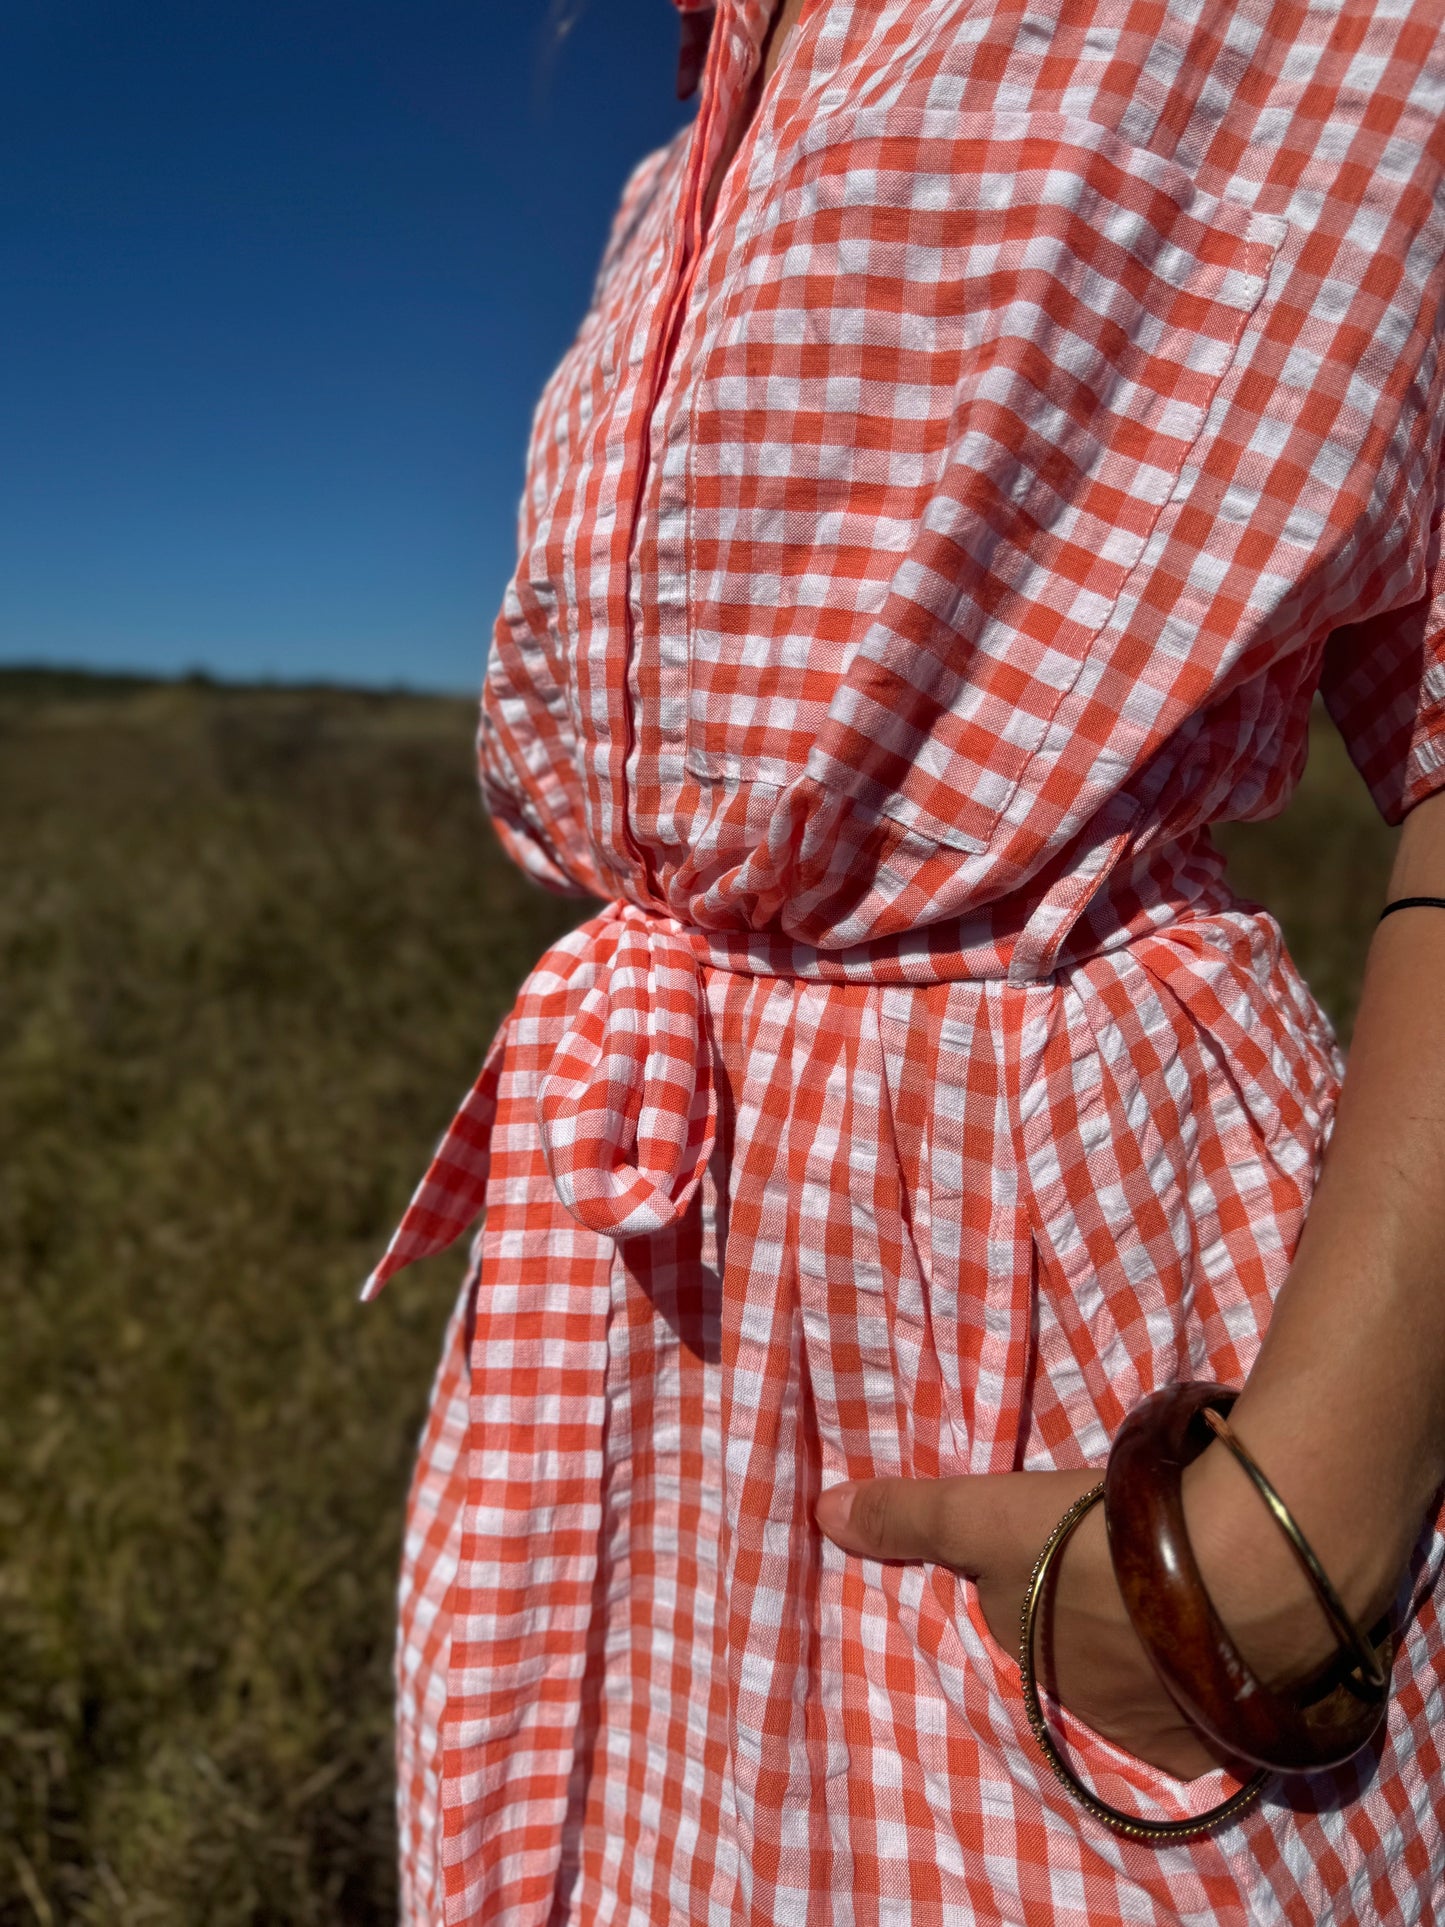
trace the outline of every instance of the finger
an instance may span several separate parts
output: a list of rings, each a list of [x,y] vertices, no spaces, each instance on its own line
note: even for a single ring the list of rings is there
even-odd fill
[[[969,1476],[936,1480],[873,1479],[831,1488],[818,1499],[815,1516],[822,1531],[847,1551],[864,1556],[897,1560],[931,1560],[960,1565],[985,1557],[990,1536],[986,1527],[981,1532],[971,1487],[979,1482]]]
[[[957,1476],[934,1480],[880,1479],[851,1482],[828,1489],[819,1499],[814,1515],[821,1530],[838,1545],[858,1555],[891,1560],[925,1560],[948,1564],[971,1576],[1007,1565],[1028,1564],[1075,1497],[1098,1481],[1098,1472],[1052,1472]]]

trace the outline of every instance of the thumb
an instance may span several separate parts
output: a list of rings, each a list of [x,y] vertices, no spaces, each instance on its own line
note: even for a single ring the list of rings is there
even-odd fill
[[[942,1562],[972,1576],[1021,1562],[1027,1566],[1073,1500],[1098,1481],[1098,1471],[968,1475],[929,1480],[890,1478],[855,1481],[832,1487],[819,1497],[814,1518],[824,1534],[846,1551],[875,1559]]]

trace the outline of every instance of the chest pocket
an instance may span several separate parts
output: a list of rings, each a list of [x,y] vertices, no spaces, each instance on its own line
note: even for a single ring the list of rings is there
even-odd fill
[[[734,237],[690,402],[687,545],[689,648],[685,756],[694,777],[786,787],[803,776],[928,840],[974,852],[985,848],[1183,475],[1217,388],[1261,299],[1286,223],[1202,192],[1183,169],[1087,121],[1028,113],[963,114],[894,104],[816,118],[751,203]]]

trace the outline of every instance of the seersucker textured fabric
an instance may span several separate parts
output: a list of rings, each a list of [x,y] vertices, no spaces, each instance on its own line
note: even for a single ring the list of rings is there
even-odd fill
[[[1435,1521],[1418,1544],[1384,1741],[1341,1770],[1277,1783],[1241,1821],[1194,1842],[1146,1847],[1104,1833],[1055,1785],[1028,1735],[1015,1667],[956,1573],[847,1558],[810,1521],[818,1490],[842,1477],[1098,1465],[1125,1410],[1158,1383],[1247,1372],[1307,1211],[1343,1064],[1268,912],[1232,896],[1209,826],[1278,812],[1299,776],[1319,690],[1388,821],[1445,785],[1445,571],[1440,567],[1445,30],[1436,0],[808,0],[704,224],[702,190],[761,59],[766,0],[719,0],[692,121],[626,181],[583,322],[535,409],[512,578],[496,626],[478,733],[482,791],[506,850],[542,885],[603,902],[531,972],[367,1290],[483,1221],[441,1362],[410,1499],[397,1656],[404,1918],[418,1927],[734,1927],[1433,1922],[1445,1896],[1445,1541]],[[1198,1814],[1238,1784],[1223,1770],[1184,1784],[1056,1714],[1102,1797],[1153,1818]]]

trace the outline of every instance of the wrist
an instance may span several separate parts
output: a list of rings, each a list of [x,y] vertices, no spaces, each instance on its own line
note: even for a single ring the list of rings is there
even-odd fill
[[[1389,1605],[1445,1477],[1439,1445],[1445,1434],[1442,1395],[1422,1344],[1407,1364],[1397,1345],[1349,1343],[1344,1334],[1309,1330],[1298,1315],[1280,1318],[1278,1305],[1266,1341],[1230,1413],[1230,1426],[1270,1479],[1357,1625],[1367,1629]],[[1287,1601],[1314,1596],[1293,1552],[1247,1475],[1225,1446],[1216,1442],[1189,1468],[1200,1506],[1201,1529],[1212,1542],[1217,1566],[1236,1560],[1251,1589],[1279,1584]],[[1395,1286],[1387,1273],[1378,1290],[1391,1305]],[[1329,1278],[1317,1260],[1305,1280]],[[1403,1330],[1408,1322],[1402,1307],[1392,1323]]]
[[[1185,1471],[1183,1484],[1186,1526],[1206,1589],[1239,1651],[1263,1683],[1279,1690],[1305,1681],[1332,1661],[1340,1643],[1291,1545],[1242,1468],[1223,1445],[1214,1444]],[[1356,1626],[1367,1632],[1391,1605],[1419,1522],[1408,1530],[1379,1512],[1364,1531],[1359,1513],[1349,1514],[1306,1489],[1279,1452],[1272,1463],[1252,1438],[1249,1446],[1276,1485]]]

